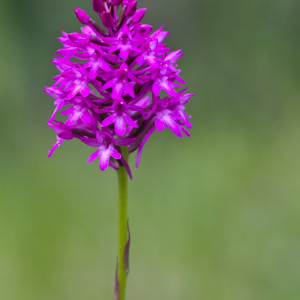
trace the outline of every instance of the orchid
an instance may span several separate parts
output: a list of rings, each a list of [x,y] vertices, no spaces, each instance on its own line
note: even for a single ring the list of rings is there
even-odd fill
[[[192,128],[189,115],[185,113],[185,106],[193,95],[186,93],[185,82],[180,75],[181,71],[177,65],[177,61],[183,54],[181,50],[171,52],[163,42],[165,38],[169,33],[163,30],[163,26],[152,33],[152,26],[141,22],[146,11],[145,7],[137,10],[137,1],[131,0],[93,0],[93,9],[99,16],[102,24],[99,24],[84,11],[75,7],[76,18],[82,23],[81,32],[67,33],[63,31],[59,40],[63,47],[56,52],[53,62],[60,74],[53,78],[55,82],[52,86],[45,88],[45,92],[53,98],[55,109],[47,124],[56,132],[57,141],[49,152],[49,157],[65,140],[78,139],[86,145],[97,149],[88,157],[88,163],[99,159],[99,168],[103,171],[110,167],[118,171],[119,177],[122,182],[127,179],[122,175],[125,171],[132,178],[131,171],[127,161],[129,154],[137,150],[136,166],[139,166],[142,150],[146,143],[155,131],[169,130],[179,137],[190,136],[188,129]],[[124,238],[128,233],[123,231],[122,246],[119,255],[117,283],[118,291],[115,299],[124,299],[126,277],[123,270],[126,262],[121,251],[125,251]],[[58,120],[58,112],[66,118],[64,122]]]
[[[186,94],[184,89],[177,91],[185,82],[178,74],[182,71],[176,66],[177,61],[183,54],[181,50],[170,52],[163,41],[168,34],[162,27],[151,34],[152,26],[140,22],[146,12],[144,8],[136,9],[136,1],[110,1],[94,0],[93,5],[94,11],[100,15],[103,26],[99,25],[93,20],[81,9],[75,7],[75,12],[79,21],[85,25],[81,29],[81,33],[64,33],[58,40],[63,44],[63,48],[59,49],[53,62],[61,73],[54,77],[55,85],[45,88],[45,92],[49,94],[54,100],[55,110],[48,123],[51,128],[58,112],[67,106],[71,106],[60,113],[69,116],[64,124],[74,131],[81,127],[82,123],[91,125],[91,132],[95,137],[101,133],[105,133],[122,138],[130,137],[133,141],[129,152],[144,148],[142,142],[145,137],[149,138],[149,131],[152,133],[166,129],[170,129],[176,136],[182,137],[182,133],[189,136],[188,130],[193,126],[188,120],[189,116],[184,112],[185,106],[192,94]],[[108,160],[117,160],[117,166],[122,164],[120,158],[112,158]],[[159,97],[163,90],[168,96],[164,98]],[[141,105],[145,100],[149,101],[146,106]],[[116,14],[120,5],[121,7],[119,15]],[[116,137],[114,146],[118,148]],[[85,137],[77,134],[75,138]],[[54,151],[52,147],[50,154]]]

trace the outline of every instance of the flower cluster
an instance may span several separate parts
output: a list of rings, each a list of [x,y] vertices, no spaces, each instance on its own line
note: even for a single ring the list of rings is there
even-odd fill
[[[190,116],[184,112],[185,106],[192,94],[188,94],[181,86],[186,83],[179,75],[180,71],[177,67],[176,61],[183,55],[181,50],[171,52],[162,41],[169,34],[161,28],[152,33],[152,26],[140,22],[146,13],[146,8],[137,9],[137,1],[131,0],[93,0],[93,9],[100,16],[103,26],[98,24],[79,8],[75,8],[75,12],[78,19],[84,25],[81,29],[81,33],[68,33],[62,32],[62,37],[58,38],[64,47],[56,52],[56,57],[52,60],[61,74],[54,77],[55,85],[45,88],[45,92],[54,99],[55,110],[48,122],[49,126],[57,133],[57,141],[49,152],[49,157],[64,140],[76,138],[97,150],[88,158],[88,162],[99,159],[100,170],[105,170],[108,166],[118,169],[120,164],[124,165],[131,177],[130,169],[119,148],[127,145],[129,153],[138,150],[136,167],[139,163],[142,149],[146,142],[155,130],[159,131],[169,128],[177,137],[189,136],[188,129],[192,127],[189,121]],[[57,113],[63,109],[60,114],[67,116],[64,123],[56,119]]]

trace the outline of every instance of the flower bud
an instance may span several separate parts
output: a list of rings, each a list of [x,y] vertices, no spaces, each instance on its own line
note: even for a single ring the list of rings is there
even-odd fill
[[[129,17],[133,16],[136,11],[137,5],[137,1],[133,1],[129,3],[125,12],[125,16]]]
[[[114,22],[113,18],[109,12],[105,12],[101,15],[101,19],[103,24],[106,28],[110,28],[113,27],[114,23]]]
[[[100,13],[104,11],[105,9],[104,5],[102,1],[103,0],[93,0],[93,10],[98,13]]]
[[[88,24],[89,22],[90,17],[87,14],[87,13],[82,10],[78,8],[74,8],[76,15],[79,21],[83,24]]]
[[[131,19],[133,23],[137,23],[141,21],[142,20],[147,9],[146,8],[142,8],[137,10],[136,11],[132,17],[132,19]]]
[[[147,24],[142,24],[138,29],[138,33],[143,36],[146,35],[148,35],[152,30],[152,26]]]
[[[114,5],[118,6],[122,4],[123,0],[113,0],[113,5]]]

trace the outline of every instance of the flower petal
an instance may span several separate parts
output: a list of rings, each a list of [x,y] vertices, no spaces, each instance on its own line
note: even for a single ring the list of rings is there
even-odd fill
[[[120,159],[121,158],[121,154],[112,146],[109,147],[111,147],[110,150],[111,148],[110,152],[111,150],[110,156],[111,156],[116,159]]]
[[[103,171],[107,168],[109,164],[110,154],[111,154],[109,149],[105,149],[107,150],[101,151],[100,157],[99,164],[100,169]]]
[[[99,150],[97,150],[97,151],[91,154],[88,159],[88,163],[89,163],[95,160],[99,155]]]
[[[108,126],[113,123],[115,122],[115,114],[113,114],[109,115],[107,118],[105,118],[101,124],[102,127],[104,127]]]
[[[115,121],[115,130],[116,134],[120,137],[124,135],[126,130],[126,124],[123,116],[116,116]]]
[[[112,95],[112,99],[116,100],[120,98],[122,95],[123,90],[124,88],[124,84],[120,82],[116,82],[114,86],[113,87]]]

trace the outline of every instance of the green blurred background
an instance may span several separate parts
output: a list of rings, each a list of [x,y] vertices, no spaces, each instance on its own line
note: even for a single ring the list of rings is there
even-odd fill
[[[300,4],[299,0],[184,0],[145,0],[140,2],[140,7],[149,7],[145,21],[157,28],[163,23],[171,33],[166,41],[171,50],[182,48],[185,54],[179,62],[191,92],[195,94],[187,108],[194,126],[191,138],[178,139],[169,131],[154,135],[144,149],[140,167],[133,171],[134,180],[129,185],[130,198],[129,209],[132,238],[131,259],[131,271],[128,282],[127,300],[173,299],[238,300],[300,300],[300,157],[300,84],[300,28],[299,24]],[[67,142],[48,160],[47,152],[55,141],[55,136],[46,123],[53,109],[52,99],[43,92],[43,86],[52,84],[52,78],[57,72],[50,60],[60,45],[56,39],[62,30],[69,32],[78,31],[80,25],[73,12],[74,5],[84,9],[96,18],[91,9],[91,0],[14,1],[0,0],[0,124],[1,132],[0,157],[0,300],[81,300],[112,299],[117,248],[117,179],[114,171],[101,172],[95,163],[87,164],[86,160],[92,149],[75,141]]]

